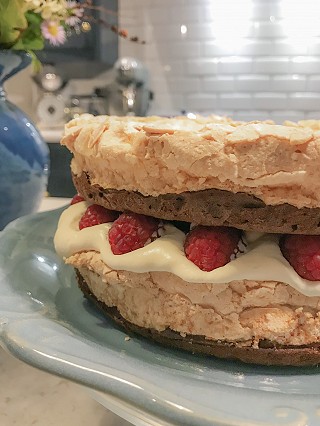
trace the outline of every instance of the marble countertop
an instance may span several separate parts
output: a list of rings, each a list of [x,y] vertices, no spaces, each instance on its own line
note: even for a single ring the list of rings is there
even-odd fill
[[[64,129],[64,125],[62,125],[56,128],[43,128],[39,127],[39,130],[44,140],[48,143],[59,143],[61,138],[63,134]]]
[[[0,374],[2,386],[0,388],[0,426],[86,426],[129,426],[129,423],[121,419],[93,400],[85,388],[67,380],[36,369],[15,358],[0,347]],[[45,198],[40,207],[40,212],[57,208],[68,203],[69,199],[59,198]]]

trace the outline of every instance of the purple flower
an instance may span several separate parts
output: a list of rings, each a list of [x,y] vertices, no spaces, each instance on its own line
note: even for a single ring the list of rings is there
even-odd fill
[[[41,25],[41,30],[42,34],[45,39],[49,40],[50,44],[57,46],[63,44],[66,40],[66,33],[64,29],[60,24],[60,22],[56,21],[44,21]]]

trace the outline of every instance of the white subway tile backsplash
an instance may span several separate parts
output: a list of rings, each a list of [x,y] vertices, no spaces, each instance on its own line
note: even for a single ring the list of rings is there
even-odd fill
[[[201,12],[199,7],[192,5],[188,5],[184,6],[182,15],[180,8],[176,4],[172,4],[167,7],[163,7],[163,5],[158,3],[155,8],[144,8],[142,12],[143,19],[148,23],[150,21],[154,24],[160,24],[177,23],[177,17],[181,18],[181,22],[184,24],[193,23],[199,23],[201,18]]]
[[[151,76],[150,85],[155,94],[151,112],[164,114],[178,112],[182,110],[197,111],[202,113],[223,112],[242,120],[257,120],[271,118],[280,123],[287,118],[294,121],[304,118],[319,117],[320,103],[320,34],[303,42],[288,38],[283,12],[283,0],[253,0],[251,13],[244,9],[235,16],[235,9],[226,11],[224,20],[217,21],[217,1],[221,7],[230,3],[220,0],[151,0],[119,0],[119,26],[127,28],[131,34],[146,40],[146,45],[135,44],[123,39],[119,40],[119,55],[134,56],[143,61],[147,67]],[[243,33],[241,25],[249,17],[247,33]],[[239,27],[229,24],[238,19]]]
[[[258,39],[253,38],[252,40],[248,38],[245,43],[238,48],[237,54],[241,54],[247,56],[289,56],[304,55],[306,52],[306,47],[300,44],[295,43],[282,40]]]
[[[275,4],[272,2],[258,2],[260,3],[255,3],[253,4],[252,13],[252,18],[257,21],[269,19],[271,15],[275,18],[281,18],[283,14],[283,12],[280,3]]]
[[[212,6],[211,2],[206,3],[208,4],[202,6],[200,9],[201,9],[200,14],[200,18],[201,22],[208,23],[212,23],[214,19],[214,10]]]
[[[318,109],[318,110],[306,112],[305,117],[303,118],[308,119],[313,119],[320,120],[320,109]]]
[[[259,38],[272,38],[272,39],[284,37],[286,36],[282,23],[277,21],[272,22],[269,20],[267,21],[254,21],[250,29],[249,33],[250,37]]]
[[[243,93],[234,93],[230,94],[223,94],[219,95],[219,108],[224,109],[234,109],[232,110],[241,109],[239,110],[253,109],[252,98],[253,97],[249,94]]]
[[[304,55],[306,54],[306,47],[304,44],[300,43],[296,43],[296,42],[285,39],[284,40],[280,39],[282,40],[276,40],[272,42],[272,51],[270,51],[269,55],[275,56],[277,55],[281,56]]]
[[[173,59],[164,61],[158,60],[154,62],[154,65],[153,70],[158,70],[158,72],[161,72],[166,75],[171,77],[174,76],[179,76],[183,75],[185,67],[183,61],[174,60],[177,58]]]
[[[216,110],[218,106],[218,99],[216,95],[196,94],[192,95],[187,96],[186,101],[186,110],[189,111],[194,111],[203,112],[204,110],[211,111],[211,112]]]
[[[303,111],[281,110],[275,110],[270,113],[270,118],[277,124],[282,124],[287,120],[291,121],[296,122],[305,118],[305,114]]]
[[[182,78],[178,80],[172,79],[169,83],[170,90],[173,92],[184,93],[199,93],[201,90],[201,82],[199,78]]]
[[[212,41],[208,42],[204,42],[203,45],[203,55],[209,57],[231,56],[236,55],[237,53],[237,45],[235,44],[225,45],[221,45],[219,42],[215,41]]]
[[[222,117],[233,117],[234,115],[234,111],[232,110],[226,110],[218,108],[216,108],[214,112],[216,114]],[[211,115],[213,111],[212,112],[212,109],[208,110],[204,110],[200,113],[206,116]]]
[[[191,24],[187,26],[187,31],[186,35],[188,39],[196,40],[200,40],[204,41],[214,37],[214,28],[212,24],[208,24],[199,22],[198,24]],[[183,18],[179,17],[179,21],[183,24]],[[180,25],[179,28],[180,30]]]
[[[314,111],[319,110],[320,112],[320,99],[319,94],[314,93],[310,92],[305,92],[303,93],[298,93],[290,94],[289,97],[289,102],[290,108],[299,110],[310,111]]]
[[[251,39],[247,38],[245,43],[244,43],[239,47],[239,51],[238,54],[242,54],[248,56],[259,56],[274,55],[274,43],[271,42],[273,41],[267,40],[263,40]]]
[[[169,42],[171,40],[176,41],[180,41],[186,39],[184,38],[186,37],[181,34],[181,27],[182,26],[177,23],[175,24],[166,24],[165,28],[165,30],[163,25],[149,25],[151,35],[156,42],[161,42],[165,41]]]
[[[188,93],[196,93],[201,91],[201,83],[200,79],[196,77],[192,78],[183,77],[178,79],[174,78],[168,78],[164,80],[166,81],[160,80],[156,81],[152,80],[152,89],[158,91],[163,92],[165,87],[171,93],[181,93],[179,94]]]
[[[150,114],[169,115],[177,115],[181,114],[184,109],[185,111],[185,99],[183,95],[171,94],[166,93],[162,94],[156,93],[152,102],[151,107],[149,112]]]
[[[133,0],[120,0],[119,3],[119,7],[121,15],[121,17],[127,13],[131,10],[135,12],[136,14],[136,11],[137,7],[141,6],[141,1],[139,0],[131,1]]]
[[[243,111],[239,110],[241,111],[235,111],[232,116],[235,120],[246,121],[263,121],[269,119],[270,119],[270,113],[266,110],[259,111],[253,110]]]
[[[284,94],[268,92],[269,93],[254,93],[252,102],[253,108],[260,110],[273,110],[276,108],[280,110],[283,109],[288,109],[287,95]]]
[[[126,40],[123,41],[125,42],[121,42],[119,48],[119,56],[122,57],[128,56],[129,57],[135,57],[143,61],[144,59],[143,51],[142,46],[137,44],[133,44]],[[139,33],[132,32],[132,34],[137,34]]]
[[[252,66],[252,71],[253,73],[274,74],[289,73],[289,59],[287,58],[269,57],[264,57],[262,58],[257,58],[253,61]]]
[[[186,66],[187,74],[192,75],[196,75],[200,76],[209,75],[209,76],[217,73],[217,63],[218,61],[214,59],[210,60],[209,59],[207,60],[199,59],[197,60],[191,60],[187,61]]]
[[[306,90],[310,92],[320,92],[320,75],[315,75],[317,76],[309,76],[309,78],[306,82]]]
[[[309,43],[309,44],[307,47],[307,51],[308,55],[312,56],[316,56],[320,55],[320,42],[319,38],[316,38],[313,43]],[[306,53],[306,48],[304,53],[305,55]]]
[[[122,21],[122,27],[125,27],[127,29],[131,27],[135,27],[136,25],[136,19],[134,14],[128,15],[130,14],[126,14],[126,16],[123,16]]]
[[[240,75],[236,78],[235,83],[235,89],[240,92],[255,92],[271,90],[270,87],[270,77],[267,75],[252,75],[249,74],[245,75]]]
[[[217,64],[217,73],[222,74],[236,74],[250,73],[252,69],[252,62],[251,58],[242,57],[236,56],[229,56],[231,57],[226,57],[220,58],[220,59]]]
[[[320,58],[312,57],[300,56],[298,57],[292,58],[290,62],[290,68],[289,68],[291,73],[300,74],[298,73],[309,74],[319,74],[320,72]]]
[[[216,77],[203,79],[202,89],[206,92],[234,92],[235,90],[235,84],[234,77],[232,76],[220,76]]]
[[[306,90],[306,76],[287,74],[289,75],[277,75],[273,77],[272,76],[270,87],[272,91],[277,92],[298,92]]]
[[[152,61],[156,58],[163,60],[175,58],[177,59],[186,58],[186,59],[195,57],[199,59],[201,45],[197,42],[187,41],[185,42],[159,43],[154,42],[149,44],[145,46],[144,53],[144,57],[148,60]]]

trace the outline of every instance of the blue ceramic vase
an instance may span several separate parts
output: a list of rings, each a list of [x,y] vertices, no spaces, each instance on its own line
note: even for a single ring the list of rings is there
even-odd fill
[[[0,50],[0,231],[10,222],[19,217],[36,211],[46,190],[48,174],[49,150],[35,126],[23,111],[7,100],[3,85],[5,81],[30,64],[32,59],[30,55],[24,51]]]

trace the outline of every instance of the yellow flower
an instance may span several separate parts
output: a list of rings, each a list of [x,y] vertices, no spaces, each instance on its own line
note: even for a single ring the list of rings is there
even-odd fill
[[[25,4],[26,11],[27,10],[33,10],[39,7],[42,2],[41,0],[24,0]]]
[[[27,8],[27,10],[31,10],[36,13],[41,14],[41,17],[46,20],[59,17],[63,19],[66,15],[66,4],[67,6],[66,0],[24,0]]]

